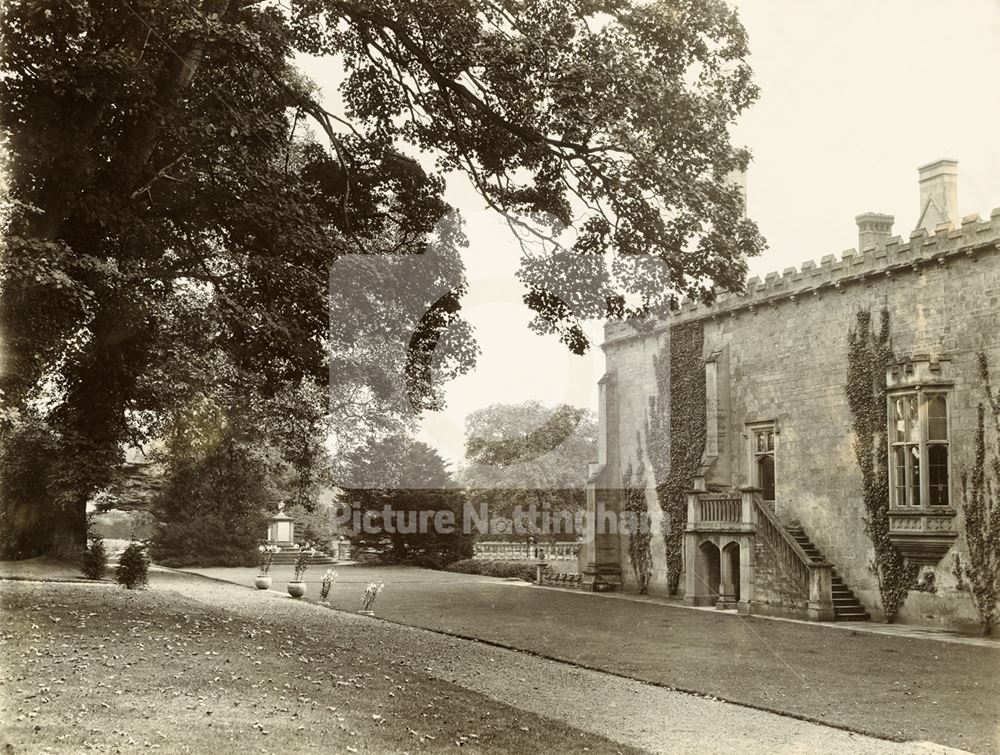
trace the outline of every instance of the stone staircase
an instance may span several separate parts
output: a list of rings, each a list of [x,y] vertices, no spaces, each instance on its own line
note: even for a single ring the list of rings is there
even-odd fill
[[[832,596],[834,608],[835,621],[869,621],[870,615],[833,567],[832,572]],[[812,561],[817,562],[827,562],[820,551],[811,541],[801,526],[785,528]]]
[[[272,565],[294,565],[299,555],[299,549],[289,544],[279,544],[280,551],[273,556]],[[318,550],[309,560],[310,565],[326,565],[339,563],[336,559],[324,552]]]

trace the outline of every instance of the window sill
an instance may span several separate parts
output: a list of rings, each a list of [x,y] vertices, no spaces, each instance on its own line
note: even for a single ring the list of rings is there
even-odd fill
[[[933,509],[925,507],[906,510],[898,509],[889,511],[889,539],[906,559],[908,563],[933,566],[937,564],[948,551],[958,534],[954,527],[955,510],[949,508]]]

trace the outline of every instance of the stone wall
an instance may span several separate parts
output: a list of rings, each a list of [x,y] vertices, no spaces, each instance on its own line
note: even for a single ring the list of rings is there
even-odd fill
[[[987,221],[967,217],[959,230],[943,228],[933,235],[915,231],[908,244],[893,238],[884,248],[832,257],[749,282],[745,295],[722,294],[712,307],[690,304],[646,334],[619,323],[608,324],[604,346],[609,372],[615,376],[619,447],[608,455],[623,464],[636,454],[635,430],[644,428],[648,399],[656,390],[652,356],[665,346],[673,323],[700,320],[705,330],[705,357],[717,372],[709,385],[713,443],[720,455],[709,482],[734,486],[750,483],[746,423],[773,419],[778,429],[775,514],[786,523],[798,522],[874,616],[879,614],[877,585],[868,565],[873,553],[863,522],[864,510],[845,393],[847,335],[858,311],[868,309],[877,323],[879,310],[889,309],[893,349],[899,359],[925,355],[941,361],[943,378],[954,382],[950,403],[953,506],[959,507],[961,469],[971,464],[975,409],[982,396],[976,366],[976,352],[984,350],[997,373],[1000,368],[1000,209]],[[936,567],[937,594],[912,593],[898,619],[902,621],[962,623],[975,617],[967,592],[956,591],[950,551]],[[663,585],[661,538],[654,540],[653,588]],[[627,544],[622,544],[623,571],[627,573]],[[652,495],[650,510],[660,511]],[[963,547],[961,537],[951,551]]]
[[[754,546],[754,610],[760,613],[800,614],[804,619],[807,613],[808,597],[807,590],[796,577],[785,569],[778,554],[766,539],[757,537]]]
[[[653,562],[649,588],[650,594],[663,594],[666,589],[666,563],[663,533],[663,514],[657,500],[651,462],[645,436],[650,397],[656,394],[656,381],[652,358],[663,349],[669,349],[669,331],[664,330],[645,338],[633,339],[606,353],[608,372],[615,375],[613,398],[618,427],[618,445],[609,444],[607,465],[612,474],[620,476],[629,463],[635,468],[640,460],[645,465],[647,510],[650,516],[651,535],[650,550]],[[626,589],[637,590],[634,572],[629,561],[627,537],[621,537],[619,541],[622,578]],[[642,435],[641,449],[637,440],[637,431]]]

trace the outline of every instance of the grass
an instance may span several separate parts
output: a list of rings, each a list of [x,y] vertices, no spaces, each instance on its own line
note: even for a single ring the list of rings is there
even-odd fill
[[[378,615],[405,623],[485,639],[628,676],[888,738],[933,741],[978,751],[1000,752],[1000,650],[878,635],[750,618],[746,619],[660,605],[617,600],[559,591],[479,584],[474,591],[450,583],[435,591],[434,599],[419,589],[397,591],[378,608]]]
[[[333,615],[321,633],[314,624],[296,622],[295,611],[260,622],[159,589],[131,592],[106,584],[5,582],[2,587],[0,712],[5,751],[50,751],[54,752],[160,750],[164,752],[357,752],[480,751],[484,752],[563,751],[619,752],[623,749],[610,741],[501,704],[457,686],[419,673],[419,648],[412,658],[387,657],[377,645],[338,627]]]
[[[377,616],[410,625],[481,639],[641,680],[892,739],[933,741],[979,752],[1000,752],[1000,649],[881,635],[684,609],[651,602],[624,601],[567,591],[549,590],[462,575],[414,569],[342,567],[329,600],[335,608],[356,611],[364,583],[373,577],[385,579],[386,589],[375,605]],[[284,573],[277,571],[274,588],[284,589]],[[204,570],[218,576],[240,574],[235,570]],[[309,584],[309,598],[318,596],[319,584]],[[320,579],[321,570],[306,577]]]

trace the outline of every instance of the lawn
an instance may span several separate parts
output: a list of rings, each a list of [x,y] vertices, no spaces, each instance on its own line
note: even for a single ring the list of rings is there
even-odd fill
[[[1000,650],[792,623],[690,610],[651,602],[624,601],[576,592],[544,589],[470,576],[395,567],[377,568],[342,567],[330,601],[336,608],[356,611],[365,582],[380,576],[387,585],[376,606],[377,616],[402,623],[477,638],[634,678],[893,739],[928,740],[982,752],[1000,752]],[[253,571],[205,570],[249,584]],[[282,590],[288,575],[278,569],[273,585]],[[308,596],[315,599],[320,586],[311,582]],[[322,573],[318,568],[309,578],[317,581]]]
[[[159,588],[155,578],[153,590],[129,592],[108,584],[2,582],[0,709],[5,752],[46,751],[55,752],[160,750],[164,752],[403,752],[472,750],[486,752],[568,751],[619,752],[624,749],[606,739],[515,709],[415,670],[422,667],[419,647],[407,658],[391,655],[358,631],[358,619],[334,612],[315,620],[316,612],[272,596],[245,593],[257,620]]]

